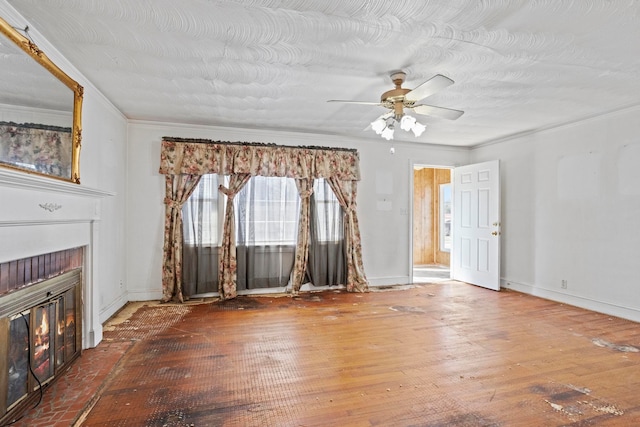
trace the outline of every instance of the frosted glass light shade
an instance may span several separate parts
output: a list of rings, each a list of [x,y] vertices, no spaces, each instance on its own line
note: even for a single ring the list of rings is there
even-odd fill
[[[425,131],[426,127],[426,126],[420,123],[416,122],[411,129],[415,136],[416,137],[418,137]]]
[[[404,115],[401,119],[400,124],[401,128],[405,131],[411,131],[416,122],[416,119],[413,117],[408,115]]]
[[[371,123],[371,124],[372,129],[377,133],[375,134],[381,135],[386,126],[386,121],[381,118],[380,118]]]

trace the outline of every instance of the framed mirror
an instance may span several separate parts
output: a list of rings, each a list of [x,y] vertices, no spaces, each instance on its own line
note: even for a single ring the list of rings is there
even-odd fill
[[[28,37],[28,29],[23,30],[24,36],[0,17],[0,166],[80,184],[79,167],[79,159],[81,143],[81,114],[83,95],[83,87],[73,80],[52,62]]]

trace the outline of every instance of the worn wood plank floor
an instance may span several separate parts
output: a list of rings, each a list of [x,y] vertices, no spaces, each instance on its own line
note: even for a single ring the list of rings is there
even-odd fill
[[[132,340],[136,341],[122,358],[96,404],[84,419],[83,426],[542,426],[640,426],[640,333],[639,324],[509,291],[495,292],[453,281],[435,284],[425,284],[406,289],[354,294],[333,291],[290,297],[240,297],[232,301],[186,306],[159,305],[139,308],[129,319],[105,334],[105,341]]]

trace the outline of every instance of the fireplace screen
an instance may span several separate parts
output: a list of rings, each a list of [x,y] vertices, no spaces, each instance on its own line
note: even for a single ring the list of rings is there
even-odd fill
[[[30,310],[14,316],[10,320],[9,345],[8,380],[8,384],[7,407],[10,407],[27,395],[28,387],[29,361],[29,324]]]
[[[23,291],[13,293],[11,297],[17,302],[15,311],[0,304],[0,342],[6,341],[7,345],[0,345],[0,426],[12,416],[27,407],[38,395],[39,391],[70,366],[71,362],[80,355],[81,302],[80,271],[73,271],[35,286],[35,297]],[[32,304],[27,302],[38,298],[40,303]]]
[[[65,293],[63,297],[59,298],[56,303],[57,318],[55,334],[55,346],[56,350],[55,357],[55,364],[56,368],[64,364],[66,360],[70,360],[75,354],[76,350],[75,305],[75,298],[73,290]]]
[[[53,335],[54,329],[49,326],[55,318],[55,311],[56,305],[55,302],[34,308],[35,316],[33,327],[33,339],[32,368],[36,377],[40,383],[44,383],[53,376],[54,370],[53,356],[54,342],[54,337]]]

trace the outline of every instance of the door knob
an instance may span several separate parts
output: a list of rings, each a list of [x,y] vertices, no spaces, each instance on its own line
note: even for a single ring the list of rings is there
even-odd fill
[[[495,236],[499,235],[499,232],[497,231],[495,231],[491,233],[494,237]]]

